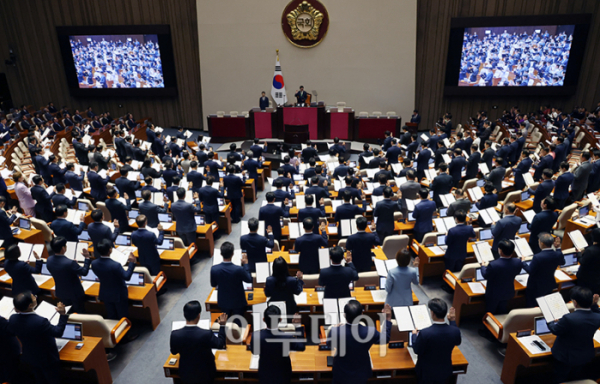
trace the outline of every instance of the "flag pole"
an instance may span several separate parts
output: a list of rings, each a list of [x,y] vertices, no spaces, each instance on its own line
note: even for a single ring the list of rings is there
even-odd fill
[[[277,49],[276,48],[277,60],[279,60],[279,58],[278,54],[279,50]]]

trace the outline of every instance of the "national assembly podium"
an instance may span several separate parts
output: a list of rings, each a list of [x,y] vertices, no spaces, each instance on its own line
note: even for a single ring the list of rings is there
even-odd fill
[[[249,140],[255,137],[262,139],[268,138],[279,139],[291,144],[303,143],[307,140],[320,140],[338,138],[346,140],[375,143],[384,138],[384,133],[388,131],[393,132],[397,137],[400,133],[402,120],[400,116],[356,116],[353,108],[326,107],[324,102],[318,102],[305,107],[287,106],[262,110],[254,108],[245,115],[212,114],[207,117],[209,133],[214,143],[221,143],[233,141]],[[308,127],[305,137],[301,127]]]

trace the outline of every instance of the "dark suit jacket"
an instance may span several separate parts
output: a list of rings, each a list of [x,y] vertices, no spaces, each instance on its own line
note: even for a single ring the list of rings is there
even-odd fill
[[[372,375],[371,365],[369,355],[369,350],[373,344],[379,344],[381,337],[377,330],[370,329],[361,324],[355,325],[344,324],[338,327],[332,327],[326,343],[333,349],[340,350],[340,340],[345,340],[346,346],[346,355],[342,357],[339,353],[334,356],[332,372],[334,383],[365,383]],[[389,343],[392,328],[391,321],[386,322],[386,332],[385,343]],[[360,341],[353,336],[353,332],[358,334]],[[367,339],[367,334],[372,334],[371,338]]]
[[[434,201],[428,200],[422,200],[416,204],[414,209],[413,216],[416,220],[414,228],[415,232],[422,234],[433,231],[433,225],[432,221],[433,215],[436,210],[436,205]]]
[[[254,354],[260,355],[258,373],[260,383],[269,384],[285,384],[291,382],[292,370],[291,360],[288,353],[284,353],[284,348],[288,351],[305,351],[305,342],[297,342],[291,341],[296,338],[292,335],[279,332],[274,332],[269,329],[264,329],[259,331],[255,331],[252,336],[250,347]],[[300,326],[299,330],[304,331]]]
[[[327,189],[324,188],[319,186],[311,186],[305,190],[305,195],[307,194],[311,194],[315,195],[315,200],[317,205],[319,205],[319,200],[322,198],[328,198],[330,195]]]
[[[557,323],[548,323],[549,328],[557,337],[552,348],[552,353],[555,359],[563,363],[573,366],[580,366],[592,361],[595,355],[594,348],[593,336],[600,326],[600,315],[596,306],[593,311],[576,310],[572,313],[564,315]]]
[[[353,204],[345,203],[336,208],[334,219],[339,225],[342,220],[349,219],[353,220],[356,215],[363,215],[365,209]]]
[[[491,172],[486,176],[486,180],[490,181],[494,186],[496,189],[498,194],[501,193],[502,189],[502,180],[504,179],[506,172],[505,168],[501,166],[497,166],[497,167],[489,171]]]
[[[93,243],[94,248],[96,248],[99,242],[103,239],[107,239],[114,243],[118,235],[120,230],[119,228],[115,228],[112,233],[111,230],[107,225],[105,225],[101,222],[94,222],[89,224],[87,230],[88,230],[88,234],[90,238]]]
[[[371,271],[372,264],[371,253],[372,250],[375,245],[380,245],[380,240],[377,233],[368,233],[364,231],[361,231],[348,237],[346,244],[346,249],[352,251],[352,260],[357,272],[366,272]]]
[[[496,154],[497,157],[501,157],[503,160],[502,167],[507,167],[508,166],[511,154],[511,149],[510,145],[502,145]]]
[[[67,198],[64,194],[53,194],[51,198],[54,207],[58,207],[60,205],[64,205],[68,207],[69,208],[73,208],[77,200],[77,199],[74,195],[72,199]]]
[[[580,264],[580,267],[577,273],[578,285],[591,289],[593,293],[598,294],[600,293],[600,258],[596,256],[600,253],[600,246],[597,244],[592,244],[585,249],[579,260]]]
[[[540,252],[540,249],[538,239],[539,234],[543,232],[551,232],[553,225],[555,224],[558,217],[558,213],[553,211],[545,210],[535,215],[532,222],[529,226],[530,230],[529,244],[534,254]]]
[[[9,320],[8,329],[17,336],[22,346],[22,361],[36,367],[42,368],[60,365],[60,360],[55,338],[61,337],[68,319],[67,315],[60,316],[59,323],[55,326],[51,325],[47,319],[34,313],[18,313],[11,316]]]
[[[294,296],[300,294],[303,290],[304,282],[295,278],[290,276],[286,278],[285,282],[281,283],[277,281],[276,277],[271,276],[267,278],[264,291],[266,296],[272,301],[284,301],[286,304],[286,314],[293,314],[297,312],[297,307]]]
[[[81,267],[76,261],[69,259],[63,255],[53,255],[48,258],[47,267],[55,282],[56,296],[64,303],[68,305],[84,297],[85,293],[78,277],[87,275],[91,264],[91,259],[87,258]]]
[[[569,188],[573,182],[575,176],[570,172],[565,172],[556,179],[554,187],[554,197],[559,200],[566,200],[569,196]]]
[[[81,221],[79,225],[75,226],[72,222],[61,218],[53,220],[49,227],[54,231],[55,236],[60,236],[64,237],[67,241],[71,241],[78,242],[78,236],[81,234],[85,227],[84,221]]]
[[[449,194],[452,188],[455,184],[453,178],[449,174],[445,173],[441,173],[433,179],[431,186],[431,190],[433,191],[433,199],[436,203],[438,207],[443,205],[439,196],[443,194]]]
[[[523,264],[519,258],[499,258],[499,259],[492,261],[487,267],[482,265],[481,270],[483,276],[487,281],[485,297],[486,299],[486,304],[495,303],[513,298],[515,293],[514,286],[514,279],[520,272],[523,266]]]
[[[530,169],[533,162],[528,156],[520,162],[513,171],[515,183],[515,190],[522,190],[526,185],[524,179],[522,175],[529,172]]]
[[[68,171],[65,174],[65,178],[70,187],[74,190],[79,191],[83,191],[83,185],[82,183],[84,179],[84,175],[83,170],[80,175],[75,174],[74,172]]]
[[[455,346],[461,345],[461,333],[453,320],[450,324],[435,324],[422,330],[416,335],[410,335],[413,339],[413,347],[414,351],[418,356],[416,367],[416,371],[419,381],[428,382],[443,382],[448,380],[452,374],[452,352]]]
[[[466,212],[464,213],[469,213],[472,205],[469,199],[468,198],[462,199],[458,199],[450,204],[447,210],[447,215],[449,216],[453,216],[457,211],[462,210]]]
[[[224,184],[227,191],[227,195],[228,199],[237,199],[242,198],[242,189],[244,182],[240,177],[232,175],[228,175],[223,178]]]
[[[574,180],[573,180],[571,193],[574,201],[577,201],[581,199],[588,185],[589,177],[592,170],[592,164],[588,161],[584,161],[580,166],[575,169],[574,174]]]
[[[255,264],[258,262],[267,262],[267,257],[265,248],[273,248],[274,244],[274,238],[273,234],[268,234],[268,238],[257,233],[250,233],[240,237],[240,249],[246,252],[248,259],[248,264],[250,272],[255,272]]]
[[[303,149],[301,154],[302,162],[307,163],[308,163],[310,158],[314,158],[315,160],[319,159],[317,150],[312,147],[308,147]]]
[[[47,222],[53,221],[54,216],[53,209],[51,199],[51,197],[43,186],[35,185],[30,189],[32,198],[36,201],[35,211],[39,216],[37,217]]]
[[[156,246],[162,244],[163,240],[164,232],[159,230],[159,238],[152,232],[144,228],[136,230],[132,234],[132,244],[138,248],[138,259],[140,264],[148,269],[151,275],[154,276],[160,272],[160,256]]]
[[[533,210],[537,213],[541,212],[542,208],[541,207],[541,203],[552,191],[554,187],[554,181],[550,180],[545,180],[539,184],[535,191],[530,188],[528,193],[535,194],[533,205]]]
[[[106,185],[110,180],[109,178],[103,179],[98,173],[94,172],[88,172],[88,179],[91,189],[90,195],[97,201],[102,201],[106,200],[107,195],[106,194]]]
[[[552,169],[553,159],[552,155],[547,155],[541,158],[539,163],[532,166],[535,170],[533,178],[536,182],[537,181],[542,179],[542,174],[543,170],[547,168]]]
[[[93,271],[100,281],[99,300],[106,302],[114,303],[128,300],[128,291],[126,283],[131,277],[134,271],[135,264],[134,262],[128,263],[128,269],[124,269],[122,265],[111,259],[106,257],[100,257],[92,262],[92,267]]]
[[[218,198],[223,198],[224,194],[224,188],[218,189],[213,188],[209,186],[205,186],[198,190],[199,197],[203,204],[203,211],[206,213],[218,218],[219,213]]]
[[[49,171],[52,176],[52,180],[51,181],[53,185],[56,185],[60,183],[66,183],[65,175],[66,169],[66,168],[62,169],[59,167],[57,163],[51,163],[47,166]]]
[[[459,224],[449,230],[446,239],[446,244],[448,247],[445,254],[445,258],[456,260],[464,260],[467,256],[467,243],[469,238],[475,238],[476,236],[472,226],[463,224]]]
[[[248,171],[248,177],[257,180],[258,176],[258,169],[261,169],[262,165],[260,162],[254,159],[249,159],[245,161],[244,160],[243,169]]]
[[[358,280],[358,274],[353,264],[354,263],[347,263],[346,267],[338,266],[332,266],[320,270],[319,285],[325,287],[324,296],[326,298],[345,298],[350,296],[349,284],[353,281]]]
[[[558,266],[565,264],[563,253],[559,250],[553,250],[550,248],[541,251],[535,255],[529,264],[523,262],[523,267],[529,274],[526,293],[527,297],[527,303],[529,307],[533,307],[537,306],[536,298],[550,294],[557,286],[554,274]]]
[[[448,172],[452,178],[454,182],[455,185],[458,185],[462,177],[461,171],[462,172],[462,167],[466,167],[467,162],[465,158],[461,156],[457,157],[455,157],[451,162],[448,167]]]
[[[492,233],[494,237],[492,248],[495,252],[498,248],[499,241],[503,239],[514,240],[515,236],[519,229],[522,222],[521,218],[513,215],[505,216],[495,224],[492,228]]]
[[[334,179],[338,179],[339,176],[344,177],[348,174],[348,171],[349,167],[345,165],[342,164],[335,168],[333,175]]]
[[[109,211],[111,215],[112,220],[118,220],[120,226],[120,230],[124,232],[127,231],[124,229],[129,229],[127,211],[131,210],[131,200],[126,200],[127,205],[116,199],[110,199],[110,198],[105,201],[105,206]],[[129,197],[133,199],[133,196]]]
[[[265,231],[268,226],[271,226],[273,231],[273,235],[276,240],[279,240],[281,237],[281,228],[280,217],[289,217],[289,207],[282,208],[274,204],[268,204],[260,208],[258,220],[265,221]]]
[[[217,337],[211,330],[207,330],[192,326],[186,326],[183,328],[172,332],[170,338],[170,348],[171,354],[180,354],[179,371],[179,375],[182,380],[186,382],[193,382],[212,383],[216,373],[215,359],[211,349],[224,349],[226,344],[225,327],[221,326]]]
[[[0,239],[5,240],[12,239],[13,237],[11,226],[12,222],[16,219],[16,215],[10,215],[9,217],[7,212],[3,210],[0,210]]]
[[[315,274],[319,272],[320,268],[318,256],[318,250],[319,248],[328,246],[326,233],[324,232],[320,235],[313,233],[306,233],[298,238],[296,240],[294,248],[300,254],[299,261],[299,269],[305,274]]]
[[[124,196],[125,192],[131,198],[135,198],[135,191],[141,188],[141,185],[139,181],[138,182],[130,180],[124,177],[121,177],[117,179],[116,178],[115,183],[121,196]]]
[[[394,232],[394,212],[401,211],[401,207],[399,206],[398,202],[390,199],[385,199],[376,203],[374,211],[374,217],[378,217],[377,221],[376,226],[378,232]]]
[[[212,267],[210,273],[210,278],[211,286],[218,289],[218,304],[221,309],[225,311],[245,308],[247,305],[243,282],[250,283],[253,281],[247,263],[241,267],[229,262],[223,262]]]
[[[488,148],[490,149],[486,149],[483,154],[480,162],[485,162],[487,165],[488,169],[492,170],[492,164],[495,153],[493,150],[494,149]],[[483,144],[483,140],[482,138],[482,142]]]
[[[402,153],[402,149],[400,147],[396,146],[392,146],[387,150],[386,157],[387,159],[390,164],[393,164],[398,163],[398,158],[401,153]]]
[[[44,261],[40,259],[36,261],[35,267],[31,267],[28,263],[16,260],[6,260],[4,264],[4,269],[10,276],[12,280],[12,294],[15,296],[22,292],[29,291],[36,295],[40,292],[40,290],[32,276],[32,274],[40,274],[42,267]]]
[[[319,223],[319,218],[326,216],[325,211],[325,206],[321,206],[317,208],[307,207],[298,211],[298,223],[302,223],[305,218],[310,217],[312,218],[314,223]],[[313,232],[317,234],[319,233],[318,225],[315,224],[313,228]]]
[[[202,187],[203,181],[204,179],[205,181],[205,176],[198,172],[194,170],[191,170],[191,171],[187,173],[186,177],[188,181],[188,182],[192,182],[192,190],[195,192],[199,192],[200,188]]]
[[[159,225],[158,213],[167,213],[168,203],[165,203],[163,207],[159,206],[148,201],[144,201],[139,204],[139,213],[146,215],[147,219],[147,225],[150,227],[155,228]]]
[[[183,233],[188,233],[195,232],[197,227],[194,216],[195,216],[195,213],[200,213],[201,209],[200,204],[196,206],[187,202],[184,200],[179,200],[171,204],[171,211],[173,214],[174,221],[176,221],[176,231]]]
[[[477,177],[478,172],[479,168],[479,164],[481,159],[481,154],[480,152],[476,152],[471,155],[467,161],[466,170],[466,180],[472,179]]]

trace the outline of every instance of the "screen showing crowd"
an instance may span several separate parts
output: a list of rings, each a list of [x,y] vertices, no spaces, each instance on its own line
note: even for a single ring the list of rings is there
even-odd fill
[[[462,47],[461,64],[459,78],[459,86],[563,86],[575,27],[574,25],[555,25],[553,26],[495,27],[489,28],[465,28]]]
[[[91,36],[69,36],[70,44],[78,80],[79,88],[164,88],[163,70],[157,35],[95,35]]]

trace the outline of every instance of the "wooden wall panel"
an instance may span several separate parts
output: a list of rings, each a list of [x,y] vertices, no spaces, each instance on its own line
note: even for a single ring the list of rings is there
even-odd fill
[[[417,36],[416,105],[422,116],[422,122],[425,127],[432,127],[439,117],[448,111],[452,113],[454,124],[465,123],[470,116],[476,115],[477,111],[483,109],[488,111],[488,116],[493,119],[498,118],[502,111],[516,105],[524,112],[537,110],[543,104],[560,106],[568,111],[576,105],[582,105],[593,109],[600,100],[600,8],[600,1],[594,0],[419,0],[417,14]],[[550,97],[546,96],[532,97],[443,97],[447,51],[451,17],[468,17],[569,14],[570,13],[590,13],[594,15],[588,38],[587,47],[580,75],[577,93],[570,97]],[[491,109],[495,105],[499,106],[497,110]]]
[[[110,111],[114,118],[130,111],[137,118],[152,117],[155,124],[166,127],[180,125],[185,127],[202,129],[202,113],[198,35],[196,0],[1,0],[0,5],[0,72],[6,72],[14,104],[32,104],[39,108],[51,100],[58,106],[67,105],[72,109],[93,106],[96,112]],[[137,25],[170,24],[171,30],[178,89],[177,98],[76,98],[70,97],[56,34],[55,26]],[[13,48],[17,56],[17,67],[5,65],[4,61],[9,58],[9,47]]]

